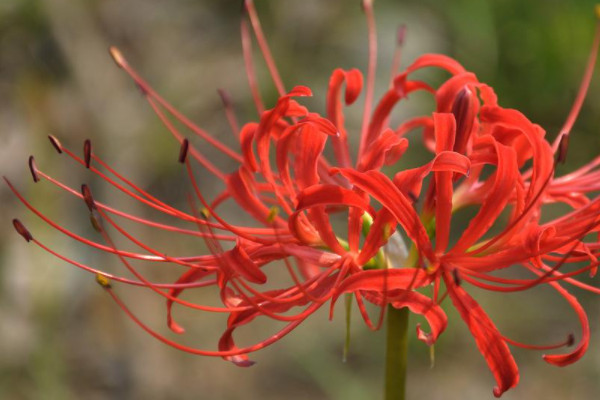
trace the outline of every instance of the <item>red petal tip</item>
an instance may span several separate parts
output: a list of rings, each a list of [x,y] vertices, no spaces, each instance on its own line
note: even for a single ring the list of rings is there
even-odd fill
[[[435,340],[432,334],[425,331],[421,329],[421,324],[417,324],[416,331],[417,329],[417,338],[426,344],[426,345],[431,346],[434,344]]]
[[[233,357],[228,357],[228,360],[232,362],[237,366],[242,367],[250,367],[257,363],[253,361],[252,361],[245,357],[239,356],[231,356]]]
[[[31,234],[25,226],[17,219],[13,219],[13,225],[16,231],[28,242],[29,242],[34,239],[33,238]]]
[[[308,97],[312,96],[312,92],[310,88],[306,86],[298,85],[293,88],[287,95],[287,96],[292,97]]]
[[[170,321],[168,324],[169,329],[173,332],[177,334],[181,334],[185,333],[185,329],[181,326],[173,321]]]

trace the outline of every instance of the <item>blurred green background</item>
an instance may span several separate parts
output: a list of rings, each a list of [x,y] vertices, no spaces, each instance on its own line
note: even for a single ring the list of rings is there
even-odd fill
[[[96,153],[159,198],[184,208],[188,182],[176,161],[178,148],[126,76],[116,67],[105,50],[115,44],[157,90],[200,125],[228,143],[233,143],[216,90],[223,87],[231,93],[240,122],[256,119],[245,79],[239,34],[240,1],[156,0],[1,0],[0,5],[0,172],[11,179],[42,210],[77,232],[92,237],[84,205],[45,183],[32,185],[26,164],[28,155],[34,153],[40,168],[75,186],[93,181],[95,197],[140,215],[159,217],[116,194],[49,147],[46,137],[50,132],[78,152],[85,138],[91,138]],[[94,282],[92,277],[26,244],[13,230],[10,221],[18,215],[38,239],[79,260],[119,272],[118,260],[92,252],[50,229],[17,202],[4,184],[0,189],[0,399],[372,399],[381,397],[384,332],[371,332],[355,317],[349,362],[341,363],[344,330],[342,309],[330,323],[325,312],[317,313],[285,339],[251,357],[259,364],[243,370],[219,359],[190,356],[164,346],[132,324]],[[502,106],[518,108],[554,137],[567,115],[584,69],[594,29],[593,1],[452,0],[376,0],[375,5],[380,50],[378,94],[386,87],[397,25],[406,24],[408,29],[403,66],[425,52],[440,52],[454,57],[497,91]],[[305,102],[315,111],[323,112],[328,77],[335,67],[366,69],[366,27],[358,0],[279,0],[255,0],[263,25],[287,88],[300,83],[312,87],[315,97]],[[450,326],[436,346],[435,366],[430,369],[429,350],[411,337],[408,398],[441,399],[489,399],[494,382],[465,325],[454,311],[449,309]],[[503,397],[507,399],[592,399],[600,393],[600,353],[599,298],[574,290],[588,311],[593,333],[589,353],[578,363],[562,370],[542,362],[540,352],[513,349],[521,371],[521,384]],[[543,343],[562,340],[570,331],[580,336],[576,318],[560,297],[543,287],[509,296],[472,291],[506,336],[526,342]],[[572,136],[567,171],[600,153],[600,78],[594,80]],[[177,316],[189,330],[184,343],[213,349],[224,325],[224,320],[177,309]],[[163,302],[144,290],[118,290],[143,320],[166,333]],[[126,224],[137,236],[170,254],[197,254],[207,250],[199,240],[180,240]],[[258,74],[266,104],[273,104],[276,94],[257,52]],[[415,95],[394,118],[430,110],[431,103]],[[266,336],[273,328],[257,320],[246,333],[250,337]],[[173,274],[146,265],[145,271],[158,279],[173,279]],[[355,130],[359,125],[360,107],[353,107],[346,117]],[[210,180],[202,185],[211,194],[219,187]],[[234,167],[219,159],[223,169]]]

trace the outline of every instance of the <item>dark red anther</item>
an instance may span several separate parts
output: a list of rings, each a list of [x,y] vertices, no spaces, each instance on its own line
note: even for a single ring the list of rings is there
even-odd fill
[[[460,286],[462,282],[462,281],[460,277],[457,269],[453,269],[452,271],[452,275],[454,282],[454,283],[456,286]]]
[[[98,232],[102,232],[102,228],[101,221],[100,219],[97,211],[92,211],[90,214],[90,222],[93,228]]]
[[[232,106],[232,102],[231,97],[227,91],[223,89],[219,88],[217,91],[219,95],[224,106],[227,108]]]
[[[403,24],[399,26],[397,32],[397,44],[398,46],[402,46],[404,44],[406,33],[407,30],[406,25]]]
[[[563,164],[566,160],[569,141],[569,136],[567,133],[563,133],[561,136],[559,144],[557,150],[556,163],[559,164]]]
[[[466,86],[457,94],[452,107],[452,112],[456,121],[456,136],[453,151],[463,154],[466,152],[467,144],[472,130],[475,117],[475,111],[473,99],[473,92]]]
[[[90,139],[86,139],[84,143],[84,159],[86,168],[90,169],[91,158],[92,148]]]
[[[34,181],[35,182],[37,183],[40,179],[37,172],[37,166],[36,168],[34,157],[31,155],[28,162],[30,170],[31,173]]]
[[[96,208],[95,202],[92,195],[91,191],[87,185],[86,184],[82,184],[81,188],[81,192],[83,196],[83,198],[90,212],[92,212],[97,209]]]
[[[568,336],[566,344],[567,348],[568,347],[572,346],[575,342],[575,338],[574,334],[570,333]]]
[[[178,161],[183,164],[186,162],[188,152],[189,148],[189,143],[188,139],[185,138],[182,142],[181,144]]]
[[[363,11],[364,13],[365,9],[365,1],[367,0],[360,0],[360,3],[361,11]]]
[[[48,139],[49,139],[52,145],[59,154],[62,154],[62,146],[60,142],[56,137],[52,135],[48,135]]]
[[[28,242],[29,242],[34,239],[33,238],[31,234],[25,226],[17,219],[13,219],[13,225],[16,231]]]

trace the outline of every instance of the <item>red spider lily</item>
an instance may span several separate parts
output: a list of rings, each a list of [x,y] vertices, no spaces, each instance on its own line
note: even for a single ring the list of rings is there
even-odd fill
[[[239,154],[187,119],[157,93],[138,75],[117,49],[110,49],[115,62],[133,79],[162,123],[181,145],[179,160],[185,166],[191,182],[190,213],[174,208],[132,183],[95,154],[88,140],[81,158],[51,136],[51,145],[129,197],[184,223],[193,225],[193,229],[142,219],[95,200],[87,184],[77,191],[37,168],[32,156],[28,162],[35,182],[45,180],[84,200],[102,241],[88,240],[57,224],[29,203],[5,177],[6,182],[23,204],[54,228],[83,244],[115,255],[134,278],[110,274],[63,256],[36,239],[18,219],[13,226],[24,238],[65,261],[97,275],[97,279],[127,315],[151,335],[176,348],[195,354],[223,357],[243,367],[252,364],[247,355],[280,339],[328,301],[332,309],[340,294],[352,293],[366,324],[378,330],[387,304],[423,315],[430,325],[430,333],[417,326],[418,338],[431,346],[444,330],[448,319],[439,304],[448,296],[473,335],[496,380],[495,396],[518,384],[518,370],[507,344],[540,349],[552,349],[573,343],[572,336],[565,343],[547,346],[524,345],[501,335],[489,317],[464,288],[463,282],[496,292],[513,292],[547,283],[569,302],[580,318],[583,335],[577,347],[568,354],[543,356],[547,362],[563,367],[584,355],[590,337],[587,316],[575,298],[559,284],[560,280],[596,292],[600,290],[572,278],[587,271],[595,273],[600,242],[582,240],[600,226],[600,199],[590,197],[598,188],[600,157],[572,174],[555,178],[555,163],[565,159],[568,138],[590,81],[600,37],[599,27],[581,89],[563,130],[552,146],[546,141],[544,130],[517,111],[500,107],[493,91],[455,61],[442,55],[423,55],[401,73],[396,73],[401,53],[397,49],[390,88],[372,110],[376,60],[375,26],[371,0],[362,1],[369,32],[369,58],[359,150],[353,162],[342,108],[355,102],[364,88],[361,71],[335,69],[328,84],[326,117],[310,111],[296,101],[313,93],[302,85],[286,91],[277,71],[251,0],[245,2],[249,21],[280,97],[270,110],[264,107],[254,74],[250,32],[245,18],[240,25],[246,70],[259,120],[239,127],[226,92],[221,92],[230,125],[239,140]],[[191,348],[172,341],[141,322],[118,297],[110,281],[146,287],[166,299],[168,327],[178,334],[185,330],[173,320],[172,307],[177,304],[197,310],[228,314],[227,326],[215,351]],[[174,233],[201,237],[211,254],[191,257],[169,256],[132,236],[114,216]],[[436,112],[390,127],[390,113],[403,100],[416,91],[430,92],[436,100]],[[233,331],[261,316],[287,323],[279,332],[253,345],[239,349],[233,341]],[[423,143],[434,155],[422,166],[397,172],[391,179],[380,170],[396,163],[409,148],[408,132],[422,128]],[[186,270],[175,283],[151,282],[132,265],[131,259],[180,266]],[[240,165],[226,174],[190,143],[176,126],[177,122]],[[179,298],[184,289],[218,287],[222,303],[220,307],[197,304]],[[227,220],[218,207],[227,200],[234,200],[259,226],[240,226]],[[467,205],[479,209],[456,243],[451,243],[452,214]],[[223,190],[212,199],[206,198],[193,173],[200,166],[222,182]],[[292,283],[269,291],[260,288],[271,280],[263,268],[273,262],[289,273]],[[451,76],[437,88],[413,78],[415,72],[430,67],[446,70]],[[542,204],[561,201],[573,207],[572,212],[548,222],[542,222]],[[499,278],[493,272],[515,266],[532,272],[532,279]],[[408,257],[394,257],[388,246],[399,244],[402,233],[412,242]],[[141,248],[140,252],[125,251],[118,248],[106,226]],[[367,312],[364,299],[382,308],[378,322],[373,322]],[[500,222],[503,210],[509,211],[509,219],[499,233],[491,234],[489,229]],[[336,162],[326,159],[324,152],[329,142]],[[416,289],[433,286],[431,298]],[[345,218],[342,224],[332,222],[339,214]],[[568,265],[582,262],[587,264],[567,270]],[[196,212],[199,201],[203,212]]]

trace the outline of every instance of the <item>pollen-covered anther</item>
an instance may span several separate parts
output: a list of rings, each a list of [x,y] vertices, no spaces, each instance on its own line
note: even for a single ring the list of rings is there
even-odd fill
[[[210,211],[206,208],[202,208],[200,211],[200,213],[203,218],[203,219],[208,220],[210,217]]]
[[[102,287],[106,289],[108,289],[112,288],[111,281],[108,277],[99,273],[97,273],[95,278],[97,283]]]
[[[37,169],[33,155],[32,154],[29,158],[28,162],[30,171],[32,175],[34,182],[39,182],[40,180],[39,176],[37,172]]]
[[[272,206],[269,211],[268,215],[267,216],[267,222],[269,223],[273,223],[275,219],[278,215],[280,210],[279,207],[275,206]]]
[[[595,7],[595,14],[596,18],[600,20],[600,4],[596,4]]]
[[[114,61],[117,65],[119,68],[123,68],[124,65],[126,65],[126,61],[119,49],[114,46],[109,47],[109,52]]]
[[[90,212],[92,212],[97,209],[91,191],[87,185],[86,184],[82,184],[81,188],[81,192],[84,200]]]
[[[91,159],[92,147],[91,142],[88,138],[84,142],[84,160],[86,168],[90,169]]]
[[[62,145],[58,139],[54,136],[52,135],[48,135],[48,139],[49,139],[52,145],[59,154],[62,154]]]
[[[17,219],[13,219],[13,225],[16,231],[28,242],[29,242],[34,239],[33,238],[31,234],[28,230],[21,222],[21,221]]]
[[[559,144],[557,150],[556,163],[559,164],[563,164],[566,160],[568,148],[569,140],[569,135],[565,133],[564,132],[561,136]]]
[[[182,142],[180,148],[178,162],[184,164],[186,161],[189,150],[189,142],[187,138],[184,138]]]

